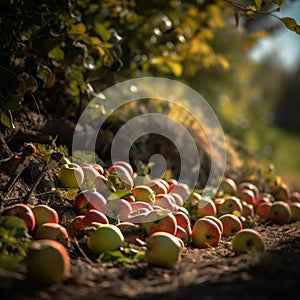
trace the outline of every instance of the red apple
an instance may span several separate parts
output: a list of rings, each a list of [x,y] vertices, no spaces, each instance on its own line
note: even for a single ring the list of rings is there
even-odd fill
[[[238,196],[240,200],[252,205],[255,205],[258,200],[257,201],[256,196],[254,192],[255,191],[245,188],[238,192]]]
[[[291,194],[290,188],[289,188],[287,184],[283,183],[281,183],[281,185],[279,187],[272,191],[272,195],[273,195],[276,201],[281,201],[288,202],[290,200]]]
[[[176,211],[178,212],[174,212],[173,214],[176,220],[178,226],[182,226],[180,227],[184,228],[188,235],[191,235],[191,226],[190,217],[189,219],[188,215],[181,211]]]
[[[68,253],[63,245],[57,241],[44,239],[44,240],[32,241],[29,247],[26,259],[26,274],[29,280],[35,283],[35,284],[46,285],[56,284],[61,282],[69,276],[70,270],[70,259]]]
[[[242,223],[240,219],[236,216],[232,214],[225,214],[219,217],[219,218],[223,225],[223,231],[222,235],[225,237],[229,237],[232,236],[242,229]]]
[[[222,233],[218,225],[214,221],[207,218],[201,218],[197,220],[193,226],[191,235],[192,243],[195,247],[199,248],[216,247],[219,245],[221,238]]]
[[[137,201],[130,203],[130,204],[132,208],[132,211],[134,211],[141,208],[145,208],[149,209],[150,210],[148,211],[153,210],[152,205],[150,203],[141,201]]]
[[[172,178],[169,179],[165,181],[167,182],[169,186],[168,190],[169,194],[171,191],[178,182],[176,179]]]
[[[95,169],[98,173],[100,175],[104,175],[104,169],[100,164],[96,163],[84,163],[80,165],[82,168],[89,167]]]
[[[36,240],[47,239],[54,240],[59,242],[65,246],[69,246],[70,240],[69,235],[66,229],[66,228],[59,224],[51,223],[44,223],[38,227],[34,233],[34,236]]]
[[[243,210],[242,211],[242,216],[246,217],[250,217],[253,218],[254,216],[255,210],[254,212],[254,207],[253,205],[248,203],[244,201],[241,202]]]
[[[124,161],[114,161],[112,165],[108,168],[108,172],[112,172],[110,171],[115,168],[113,167],[118,165],[124,167],[129,173],[131,177],[134,175],[134,171],[132,167],[128,162]]]
[[[70,222],[71,226],[71,227],[73,230],[74,235],[79,238],[83,237],[83,235],[84,235],[82,231],[85,227],[85,226],[82,222],[85,216],[86,215],[79,215],[70,220],[72,221]]]
[[[151,210],[152,212],[152,209],[150,210],[146,208],[140,208],[133,211],[128,215],[127,222],[130,222],[136,224],[140,224],[142,223],[144,219]]]
[[[218,226],[222,234],[223,232],[223,224],[218,217],[214,216],[204,216],[204,218],[207,218],[215,222]]]
[[[153,179],[149,181],[146,185],[150,187],[154,192],[156,194],[167,194],[168,190],[166,186],[167,185],[164,185],[160,179]]]
[[[270,217],[270,211],[272,204],[272,202],[268,201],[270,202],[263,202],[256,207],[256,215],[257,215],[261,218],[268,220]]]
[[[16,216],[22,219],[26,224],[29,232],[33,231],[36,223],[34,215],[31,208],[28,205],[19,203],[18,204],[14,204],[5,208],[4,209],[1,213],[2,216]]]
[[[120,189],[126,189],[130,191],[131,191],[134,185],[133,179],[129,172],[126,168],[121,165],[119,165],[115,164],[111,166],[106,170],[111,174],[113,174],[111,176],[117,176],[117,177],[119,181],[118,186],[115,188]],[[108,178],[110,181],[110,177],[109,175]],[[114,181],[115,180],[111,181],[114,182]]]
[[[191,191],[188,185],[184,183],[180,182],[177,182],[169,192],[172,193],[177,193],[182,197],[184,201],[190,196],[191,192]]]
[[[96,209],[104,213],[106,213],[106,208],[107,202],[103,195],[96,191],[92,190],[86,190],[79,192],[76,196],[74,202],[74,209],[77,214],[87,214],[90,209]]]
[[[223,178],[220,185],[219,190],[223,192],[224,195],[234,195],[236,194],[238,189],[237,186],[236,181],[231,178],[225,177],[227,178]]]
[[[167,232],[173,235],[175,234],[177,224],[175,216],[172,213],[156,210],[152,211],[150,211],[144,218],[142,224],[147,236],[150,236],[152,233],[161,231],[163,232]]]
[[[277,201],[273,202],[271,207],[270,210],[270,214],[269,218],[273,223],[280,224],[288,224],[291,220],[291,211],[290,207],[287,202],[281,201]]]
[[[93,180],[93,185],[97,192],[101,192],[100,193],[104,191],[106,192],[108,188],[107,186],[108,180],[104,175],[100,175],[96,176]]]
[[[129,202],[123,199],[115,199],[113,200],[109,200],[107,203],[107,210],[106,212],[107,216],[113,219],[121,221],[125,221],[127,220],[129,215],[132,211],[132,207]]]
[[[90,209],[87,213],[82,220],[82,226],[84,227],[88,227],[93,226],[93,223],[98,222],[96,223],[107,224],[109,223],[109,221],[106,215],[102,212],[98,210],[94,209]]]
[[[300,193],[296,191],[295,191],[291,192],[291,194],[290,201],[293,202],[300,202]]]
[[[169,194],[156,194],[155,199],[155,205],[157,205],[163,208],[170,210],[172,212],[176,210],[176,206],[174,198]]]
[[[59,217],[57,211],[49,206],[47,205],[41,204],[33,207],[32,210],[33,213],[35,218],[35,223],[36,223],[35,227],[37,227],[45,223],[56,223],[56,225],[59,221]]]
[[[256,200],[257,198],[258,200],[260,196],[260,192],[258,187],[256,187],[258,186],[250,182],[245,181],[247,182],[241,182],[238,186],[238,190],[241,191],[244,189],[252,190],[254,192]]]
[[[183,198],[178,194],[176,193],[169,193],[169,195],[171,195],[173,197],[174,201],[177,206],[178,207],[182,207],[184,204]]]
[[[183,227],[182,227],[178,225],[176,227],[176,231],[174,235],[176,237],[180,239],[181,241],[182,239],[183,244],[186,245],[190,242],[190,236]]]

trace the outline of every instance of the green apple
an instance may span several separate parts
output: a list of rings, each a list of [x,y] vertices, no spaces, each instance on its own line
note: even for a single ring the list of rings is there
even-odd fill
[[[251,252],[263,252],[265,248],[263,240],[261,236],[258,231],[248,228],[244,228],[246,229],[242,229],[236,233],[233,237],[232,242],[232,250],[238,254],[246,253]]]
[[[191,237],[193,245],[198,248],[216,247],[219,245],[221,238],[222,233],[217,223],[210,219],[206,218],[201,218],[197,220],[193,226],[192,231]]]
[[[136,201],[139,201],[146,202],[154,204],[155,200],[155,193],[149,186],[143,185],[136,185],[132,190],[133,196],[134,196]]]
[[[236,211],[241,214],[242,214],[243,208],[240,199],[234,196],[229,196],[225,198],[224,197],[224,201],[220,206],[219,214],[225,214],[232,213],[235,211]]]
[[[99,223],[97,228],[87,237],[87,246],[90,251],[96,254],[99,254],[103,252],[112,250],[116,250],[122,246],[124,245],[124,237],[121,231],[117,226],[110,224],[101,224]]]
[[[70,270],[70,259],[66,249],[62,244],[56,241],[52,240],[45,239],[43,240],[32,241],[29,247],[26,259],[26,274],[29,280],[35,283],[43,285],[49,285],[59,283],[63,281],[69,274]]]
[[[150,235],[146,241],[147,249],[145,255],[145,261],[150,265],[167,268],[173,267],[177,263],[181,261],[182,248],[181,244],[178,238],[171,234],[166,232],[156,232]]]
[[[62,187],[69,188],[79,188],[83,182],[84,180],[84,172],[80,165],[79,165],[75,163],[69,163],[71,164],[66,164],[62,165],[59,171],[58,175],[58,179]]]
[[[231,178],[227,177],[222,179],[219,189],[223,194],[228,195],[234,195],[236,194],[238,189],[237,186],[236,181]]]
[[[33,213],[35,218],[35,224],[36,222],[35,228],[36,228],[45,223],[53,223],[58,224],[59,220],[59,217],[57,211],[49,206],[47,205],[41,204],[33,207],[32,210]]]

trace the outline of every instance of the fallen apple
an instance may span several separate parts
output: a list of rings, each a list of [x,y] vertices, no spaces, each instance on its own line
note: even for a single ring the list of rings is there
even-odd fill
[[[258,216],[263,219],[267,220],[270,219],[270,211],[272,204],[272,202],[268,201],[270,202],[263,202],[258,205],[255,210],[257,216]]]
[[[109,218],[120,221],[125,221],[127,220],[129,215],[132,211],[132,207],[129,202],[123,199],[116,199],[112,200],[109,200],[107,203],[106,210],[106,214]]]
[[[168,193],[168,189],[166,185],[159,179],[151,179],[146,185],[150,187],[154,192],[156,194],[166,194]]]
[[[47,285],[56,284],[61,282],[69,276],[70,270],[70,259],[67,251],[64,246],[60,243],[56,241],[52,240],[45,239],[43,240],[32,241],[29,247],[26,259],[26,275],[29,280],[37,284],[43,285]]]
[[[291,211],[290,207],[288,203],[283,201],[277,201],[273,202],[271,207],[270,210],[269,221],[270,219],[273,223],[280,224],[288,224],[291,220]]]
[[[190,243],[190,236],[183,227],[182,227],[178,225],[177,225],[175,234],[173,235],[178,238],[182,241],[184,245],[186,245]]]
[[[140,245],[139,244],[138,240],[144,240],[145,236],[145,234],[143,228],[139,225],[135,224],[131,222],[125,221],[126,222],[121,222],[115,225],[121,230],[121,231],[124,237],[124,239],[126,243],[136,244]]]
[[[232,178],[226,177],[227,178],[223,178],[220,184],[219,189],[223,194],[224,195],[234,195],[236,194],[238,189],[237,186],[236,182]]]
[[[51,223],[44,223],[39,226],[34,233],[34,238],[38,240],[44,239],[48,239],[57,241],[64,245],[65,246],[69,246],[70,242],[70,240],[68,232],[65,227],[59,224]]]
[[[291,213],[291,221],[296,221],[300,220],[300,202],[292,202],[288,205],[290,205]]]
[[[210,219],[206,218],[201,218],[197,220],[193,226],[192,231],[191,237],[192,243],[195,247],[199,248],[216,247],[219,245],[221,238],[222,233],[217,223]]]
[[[113,169],[113,166],[117,166],[118,165],[124,167],[129,173],[131,177],[134,175],[134,171],[132,167],[129,162],[123,161],[114,161],[112,165],[108,167],[108,172]]]
[[[246,229],[242,229],[236,233],[233,237],[232,242],[232,249],[235,253],[239,254],[253,252],[263,252],[265,248],[264,242],[259,232],[253,229],[249,228],[244,228]]]
[[[173,214],[176,220],[178,226],[181,226],[186,231],[188,235],[191,235],[191,231],[192,231],[191,227],[191,223],[190,219],[187,214],[181,211],[176,211],[178,212],[174,212]]]
[[[78,193],[75,197],[74,204],[74,209],[77,214],[83,214],[83,215],[87,214],[90,209],[96,209],[104,213],[106,213],[106,208],[107,202],[104,196],[98,192],[94,190],[83,190]]]
[[[145,255],[145,261],[150,265],[166,268],[172,267],[176,264],[181,261],[182,247],[181,243],[180,243],[178,238],[171,234],[166,232],[156,232],[149,236],[146,241],[147,245],[147,249]]]
[[[242,214],[243,208],[240,199],[234,196],[229,196],[225,198],[224,197],[224,201],[220,206],[219,214],[231,214],[236,211],[241,214]]]
[[[116,250],[120,248],[120,247],[124,245],[124,237],[120,229],[114,225],[110,224],[101,224],[99,223],[97,224],[93,223],[98,226],[87,238],[87,246],[90,251],[96,254],[100,254],[100,253],[112,250]]]
[[[59,220],[59,216],[56,210],[47,205],[41,204],[33,207],[32,210],[33,213],[35,218],[35,224],[36,222],[35,228],[36,228],[45,223],[54,223],[58,224]]]
[[[240,219],[236,216],[232,214],[223,214],[225,215],[221,215],[219,218],[223,225],[223,229],[222,236],[227,237],[233,236],[234,235],[239,231],[242,229],[242,223]]]
[[[215,222],[218,226],[222,234],[223,232],[223,224],[218,217],[214,216],[204,216],[204,218],[207,218]]]
[[[15,216],[21,218],[26,224],[29,232],[33,231],[35,227],[36,222],[35,219],[32,209],[27,205],[26,204],[18,203],[19,204],[14,204],[3,209],[2,213],[1,211],[1,216]]]
[[[172,212],[176,210],[176,206],[174,198],[169,194],[156,194],[155,199],[155,205],[157,205],[163,208],[170,210]]]
[[[69,188],[79,188],[83,182],[84,180],[84,172],[80,165],[75,163],[71,163],[69,164],[65,164],[61,166],[58,175],[58,179],[62,187]]]
[[[153,190],[149,187],[145,185],[136,185],[132,190],[133,196],[135,197],[136,201],[139,201],[146,202],[154,204],[155,200],[155,194]]]

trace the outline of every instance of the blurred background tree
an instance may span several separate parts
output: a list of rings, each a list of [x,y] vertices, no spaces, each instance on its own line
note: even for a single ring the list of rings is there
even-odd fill
[[[276,151],[284,141],[286,149],[294,149],[293,141],[300,140],[296,132],[292,138],[274,125],[297,129],[298,123],[289,118],[291,110],[295,113],[299,106],[296,98],[289,95],[291,81],[298,82],[297,76],[288,72],[275,58],[272,52],[265,59],[255,60],[253,53],[260,41],[271,39],[278,31],[291,29],[299,41],[299,26],[295,20],[279,12],[286,7],[292,8],[286,12],[290,16],[296,1],[264,0],[257,1],[189,0],[150,1],[146,0],[81,0],[76,1],[68,0],[3,0],[0,5],[0,102],[1,122],[12,129],[14,112],[27,105],[36,110],[64,117],[75,122],[89,101],[103,90],[115,83],[131,78],[145,76],[159,76],[171,78],[184,82],[202,94],[212,107],[220,119],[225,131],[236,143],[235,147],[249,156],[268,162],[278,163],[280,171],[288,170],[289,174],[299,174],[299,165],[290,163],[288,168],[283,167],[288,158],[278,156]],[[105,99],[99,110],[99,114],[104,113]],[[262,53],[265,49],[261,48],[258,52]]]

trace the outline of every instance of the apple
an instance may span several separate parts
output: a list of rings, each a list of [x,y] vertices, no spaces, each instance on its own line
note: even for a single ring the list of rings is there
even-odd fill
[[[240,212],[238,213],[242,214],[243,208],[240,199],[234,196],[229,196],[225,198],[224,197],[224,201],[220,206],[219,214],[230,214],[234,212],[235,211]]]
[[[166,185],[159,179],[151,179],[146,185],[150,187],[154,192],[156,194],[166,194],[168,193],[168,189]]]
[[[290,205],[291,213],[291,221],[296,221],[300,220],[300,202],[292,202],[288,205]]]
[[[123,199],[115,199],[113,200],[108,200],[106,208],[107,208],[106,213],[107,216],[113,219],[121,221],[125,221],[127,220],[129,215],[132,211],[132,207],[129,202]]]
[[[124,167],[129,173],[131,177],[134,175],[134,171],[132,167],[128,162],[124,161],[114,161],[112,165],[108,168],[108,172],[112,172],[110,170],[114,168],[115,165],[118,165]]]
[[[154,204],[155,200],[155,193],[151,188],[146,185],[136,185],[132,190],[132,192],[137,202],[138,201],[146,202]]]
[[[131,191],[134,185],[133,179],[128,170],[124,167],[120,165],[111,165],[107,170],[110,174],[107,179],[113,183],[115,182],[115,176],[117,177],[119,182],[118,182],[116,187],[115,188],[119,190],[122,189],[126,189],[130,191]]]
[[[222,234],[223,232],[223,224],[218,217],[214,216],[204,216],[204,218],[207,218],[215,222],[218,226]]]
[[[293,202],[300,202],[300,193],[296,191],[292,191],[294,192],[291,192],[290,201]]]
[[[184,204],[183,198],[177,193],[167,193],[173,197],[175,203],[178,207],[182,207]]]
[[[259,216],[261,218],[268,220],[270,217],[270,211],[272,204],[272,202],[268,201],[270,202],[263,202],[261,203],[257,206],[255,211],[257,216]]]
[[[210,219],[206,218],[199,218],[194,224],[192,230],[191,238],[193,246],[197,247],[198,248],[217,247],[219,245],[221,238],[222,233],[217,223]]]
[[[218,215],[220,213],[220,209],[221,205],[224,201],[224,198],[217,197],[219,198],[216,198],[213,200],[215,204],[217,212]]]
[[[188,185],[184,183],[180,182],[177,182],[170,190],[169,192],[172,193],[178,193],[183,199],[184,202],[190,195],[191,193],[191,191]]]
[[[34,233],[34,238],[38,240],[44,239],[48,239],[57,241],[64,245],[65,246],[69,246],[70,241],[68,232],[67,232],[66,228],[59,224],[51,223],[44,223],[39,226]]]
[[[151,204],[147,202],[140,201],[136,201],[131,203],[130,204],[132,208],[132,211],[134,211],[141,208],[145,208],[149,209],[149,211],[154,209],[153,208]]]
[[[144,218],[141,224],[147,236],[150,236],[152,233],[160,231],[167,232],[173,235],[175,234],[176,230],[177,222],[175,216],[171,213],[167,211],[159,210],[153,210],[155,211],[150,211]]]
[[[265,248],[264,242],[260,234],[257,230],[249,228],[244,228],[246,229],[242,229],[235,234],[232,239],[232,249],[235,253],[239,254],[253,252],[263,252]]]
[[[140,224],[142,223],[144,219],[151,210],[152,212],[152,208],[150,211],[148,208],[140,208],[138,209],[133,211],[128,215],[127,222],[130,222],[136,224]]]
[[[35,228],[36,228],[42,224],[47,223],[54,223],[58,224],[59,220],[59,216],[56,210],[47,205],[41,204],[33,207],[32,210],[33,213],[35,218]]]
[[[156,194],[155,199],[155,205],[157,205],[163,208],[170,210],[172,212],[176,210],[176,206],[174,198],[169,194]]]
[[[81,188],[89,189],[94,187],[94,182],[95,178],[99,176],[104,176],[99,174],[98,170],[97,170],[93,167],[87,164],[81,165],[80,165],[84,173],[84,178],[83,182],[81,186]]]
[[[95,170],[99,173],[97,174],[104,175],[104,169],[100,164],[96,163],[83,163],[79,165],[83,168],[85,168],[86,167],[95,169]]]
[[[281,185],[279,187],[272,191],[272,195],[274,196],[276,202],[277,201],[283,201],[288,202],[290,200],[291,194],[290,188],[289,188],[287,184],[283,183],[281,183]]]
[[[283,201],[276,201],[274,202],[273,202],[271,207],[270,210],[270,214],[269,218],[273,223],[280,224],[288,224],[291,220],[291,216],[292,216],[290,207],[288,203]]]
[[[200,218],[206,216],[216,216],[217,212],[216,206],[213,200],[209,198],[203,198],[198,202],[197,207],[197,208],[193,217],[193,214],[192,217]]]
[[[159,267],[168,268],[172,267],[176,264],[181,261],[182,247],[181,243],[180,243],[178,238],[169,233],[165,232],[156,232],[149,236],[146,242],[147,244],[147,248],[145,254],[145,261],[150,265]]]
[[[258,200],[260,196],[260,192],[258,186],[253,183],[245,181],[246,182],[241,182],[238,186],[238,190],[241,191],[244,189],[252,190],[254,192],[256,200],[257,198]]]
[[[112,250],[116,250],[120,248],[120,247],[124,245],[124,237],[120,229],[114,225],[110,224],[101,224],[99,223],[95,225],[99,226],[92,232],[90,234],[87,238],[87,246],[90,251],[96,254],[100,254],[100,253]]]
[[[191,235],[191,223],[190,219],[187,214],[181,211],[176,211],[178,212],[174,212],[173,214],[176,220],[177,225],[182,227],[186,231],[188,235]]]
[[[98,210],[94,209],[90,209],[87,213],[82,220],[82,226],[84,227],[88,227],[93,226],[94,221],[95,222],[103,224],[108,224],[109,222],[109,221],[106,215],[102,212]]]
[[[178,182],[176,179],[172,178],[171,178],[167,180],[166,181],[169,187],[168,189],[168,193],[171,193],[171,191]]]
[[[190,242],[190,236],[183,227],[182,227],[178,225],[177,225],[175,234],[173,235],[176,237],[180,239],[181,241],[182,239],[183,244],[186,245]]]
[[[121,231],[124,237],[124,239],[126,243],[135,244],[139,244],[138,240],[136,239],[143,240],[144,240],[145,236],[145,234],[143,228],[139,225],[133,223],[131,222],[126,221],[116,224],[116,225]]]
[[[83,182],[84,180],[84,172],[80,165],[75,163],[71,163],[69,164],[65,164],[61,166],[58,175],[58,179],[62,187],[67,188],[79,188]]]
[[[219,187],[219,190],[223,192],[223,195],[234,195],[236,194],[238,189],[237,186],[236,181],[231,178],[225,177],[227,178],[223,178]]]
[[[123,198],[127,201],[131,203],[136,201],[134,196],[132,195],[128,195],[130,196],[124,196]]]
[[[238,192],[238,196],[240,200],[252,205],[255,205],[258,200],[257,201],[256,196],[253,190],[247,189],[245,188]]]
[[[107,192],[108,188],[107,186],[108,180],[104,175],[100,175],[96,176],[93,180],[93,186],[96,190],[96,191],[100,193],[105,192]]]
[[[56,241],[52,240],[44,239],[44,240],[31,241],[28,251],[26,259],[26,275],[29,280],[37,284],[43,285],[47,285],[56,284],[61,282],[69,276],[70,270],[70,259],[67,251],[64,246],[60,243]]]
[[[77,214],[87,214],[90,209],[96,209],[104,213],[106,213],[106,208],[107,202],[103,195],[98,192],[94,190],[84,190],[80,192],[75,196],[74,205],[74,209]]]
[[[16,216],[22,219],[26,224],[29,232],[33,231],[35,227],[36,222],[35,219],[32,209],[27,205],[26,204],[18,203],[19,204],[14,204],[5,208],[4,209],[1,213],[1,216]]]
[[[84,233],[82,231],[85,227],[86,226],[82,222],[85,216],[86,215],[79,215],[70,220],[70,224],[72,229],[75,236],[79,238],[83,237]]]
[[[244,201],[241,202],[242,206],[242,216],[246,217],[250,217],[253,218],[255,213],[254,208],[254,206],[253,205],[248,203]]]
[[[222,234],[224,237],[228,237],[232,236],[242,229],[242,223],[240,219],[236,216],[232,214],[224,214],[219,217],[219,220],[222,222],[223,226],[223,230]]]

